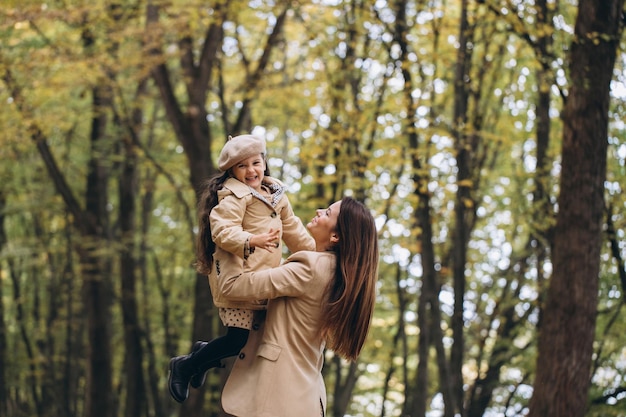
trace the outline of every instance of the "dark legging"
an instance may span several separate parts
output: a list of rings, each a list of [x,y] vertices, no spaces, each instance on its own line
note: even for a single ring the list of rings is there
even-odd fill
[[[233,327],[227,327],[227,333],[210,341],[204,345],[192,355],[192,361],[194,366],[200,368],[205,364],[218,361],[224,358],[237,355],[245,345],[247,341],[249,333],[248,329]]]

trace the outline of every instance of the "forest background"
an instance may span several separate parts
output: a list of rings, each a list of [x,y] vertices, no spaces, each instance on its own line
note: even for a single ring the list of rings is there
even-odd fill
[[[0,416],[74,417],[220,416],[219,392],[229,370],[212,371],[206,384],[181,406],[170,398],[166,386],[168,358],[186,352],[195,340],[213,338],[223,330],[212,306],[207,279],[194,271],[195,198],[203,180],[216,171],[215,159],[227,136],[249,131],[266,136],[271,173],[286,183],[295,212],[306,223],[318,209],[348,194],[366,203],[375,214],[380,235],[381,261],[376,312],[366,346],[357,363],[345,363],[328,351],[324,371],[329,397],[328,416],[626,416],[625,240],[626,90],[623,0],[393,0],[229,1],[1,0],[0,14]]]

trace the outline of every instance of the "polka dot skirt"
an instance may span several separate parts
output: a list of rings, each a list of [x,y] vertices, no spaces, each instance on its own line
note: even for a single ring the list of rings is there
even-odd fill
[[[219,316],[222,321],[223,325],[229,327],[234,327],[247,329],[251,329],[253,318],[254,312],[253,310],[236,308],[219,308]]]

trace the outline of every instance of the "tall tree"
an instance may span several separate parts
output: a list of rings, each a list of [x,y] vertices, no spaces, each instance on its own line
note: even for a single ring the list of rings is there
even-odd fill
[[[421,97],[415,96],[413,92],[418,89],[419,79],[411,70],[411,51],[409,31],[410,25],[407,14],[411,4],[405,0],[398,0],[393,3],[395,18],[393,33],[394,42],[400,51],[397,63],[405,86],[403,91],[404,109],[407,119],[404,133],[407,139],[408,160],[411,167],[412,192],[417,202],[413,212],[411,229],[415,235],[416,243],[420,250],[420,257],[423,273],[421,278],[422,282],[418,303],[418,324],[420,329],[418,344],[418,364],[413,383],[405,388],[405,392],[407,400],[403,406],[403,414],[420,416],[425,414],[427,409],[430,353],[432,347],[436,351],[439,389],[442,395],[444,404],[444,417],[454,416],[454,406],[449,364],[443,343],[442,316],[438,295],[441,288],[440,275],[436,267],[436,252],[433,236],[432,196],[427,184],[431,179],[422,157],[422,153],[428,154],[428,141],[417,129],[420,118],[418,111]]]
[[[474,28],[469,21],[469,8],[471,4],[469,0],[461,0],[461,8],[458,39],[459,44],[455,69],[454,84],[453,129],[457,166],[457,189],[455,205],[454,240],[452,251],[452,262],[454,297],[454,312],[451,322],[453,334],[453,343],[450,356],[450,380],[453,402],[446,403],[446,409],[450,408],[453,413],[463,413],[464,383],[462,369],[465,346],[464,329],[464,303],[466,288],[466,270],[468,243],[470,238],[471,226],[474,221],[476,207],[472,193],[475,186],[474,177],[474,163],[478,134],[474,129],[473,123],[468,124],[469,118],[468,111],[470,90],[468,83],[470,76],[474,38]]]
[[[8,417],[8,396],[6,380],[7,371],[5,364],[8,363],[7,340],[7,328],[5,320],[5,312],[3,285],[0,283],[0,417]],[[6,204],[6,198],[4,190],[0,190],[0,251],[2,251],[8,242],[5,226],[5,219],[6,217],[4,213]],[[0,266],[0,274],[3,272]]]
[[[588,394],[597,309],[604,202],[604,183],[606,178],[608,117],[610,85],[623,23],[624,0],[580,0],[574,35],[569,58],[570,88],[562,116],[564,125],[563,136],[559,207],[552,251],[553,275],[550,282],[539,335],[537,364],[533,395],[530,404],[529,417],[569,417],[584,416],[588,405]]]
[[[119,203],[119,216],[121,239],[120,270],[121,280],[121,298],[125,345],[124,366],[124,372],[127,389],[125,400],[124,415],[130,417],[143,415],[146,405],[146,392],[143,367],[144,355],[141,341],[144,331],[140,323],[137,296],[137,284],[138,266],[135,236],[137,232],[136,220],[137,216],[138,182],[138,152],[137,145],[143,114],[142,109],[138,106],[133,107],[130,120],[123,122],[118,118],[118,124],[127,127],[126,131],[122,133],[122,160],[118,183]],[[144,93],[146,82],[142,81],[139,85],[137,93],[139,97]]]

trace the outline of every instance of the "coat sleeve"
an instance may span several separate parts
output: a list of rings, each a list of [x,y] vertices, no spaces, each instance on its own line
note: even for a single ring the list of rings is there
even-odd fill
[[[225,250],[239,257],[244,257],[244,249],[246,242],[253,234],[243,230],[243,219],[247,206],[247,198],[237,198],[233,193],[227,193],[211,211],[209,218],[211,229],[212,238],[216,245]]]
[[[308,232],[306,228],[303,224],[300,218],[296,216],[286,195],[284,198],[287,199],[287,203],[285,207],[281,212],[281,218],[283,226],[283,234],[282,238],[290,252],[294,253],[302,250],[309,251],[315,250],[315,242],[312,236]]]
[[[239,270],[237,275],[233,271],[219,280],[219,286],[224,298],[233,301],[240,301],[262,299],[272,299],[280,297],[297,297],[305,294],[314,279],[314,273],[312,267],[312,252],[300,252],[289,257],[284,264],[278,267],[259,271],[243,273],[243,269]]]

